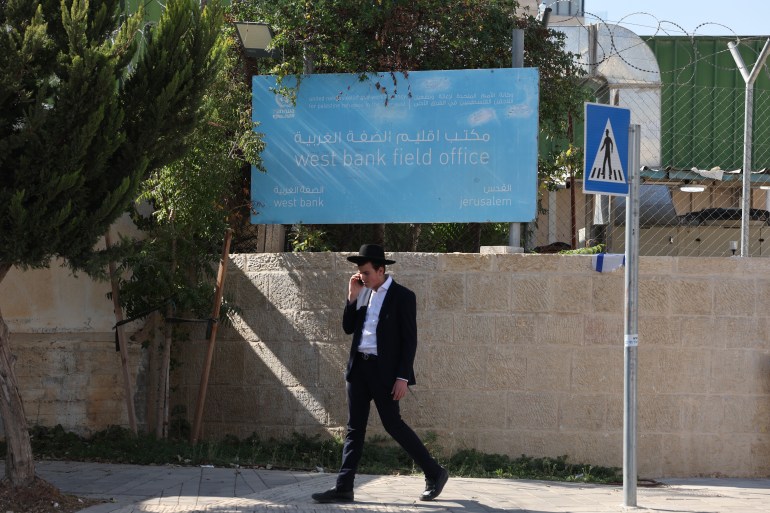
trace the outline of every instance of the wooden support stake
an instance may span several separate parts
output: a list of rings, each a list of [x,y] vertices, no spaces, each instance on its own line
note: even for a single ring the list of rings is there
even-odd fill
[[[124,325],[120,324],[123,319],[122,309],[120,305],[118,279],[115,262],[111,260],[108,265],[109,269],[115,318],[117,323],[116,330],[121,362],[122,371],[124,380],[125,396],[130,428],[134,434],[138,433],[135,413],[133,385],[129,365],[128,351],[125,336]],[[109,227],[104,237],[107,249],[111,248],[111,237]]]
[[[227,268],[230,244],[232,237],[232,229],[228,228],[225,233],[225,239],[222,253],[219,265],[212,316],[214,320],[211,331],[205,360],[202,373],[194,420],[190,440],[191,444],[196,444],[199,438],[206,395],[211,366],[215,347],[216,337],[218,329],[218,321],[223,294],[223,290]]]

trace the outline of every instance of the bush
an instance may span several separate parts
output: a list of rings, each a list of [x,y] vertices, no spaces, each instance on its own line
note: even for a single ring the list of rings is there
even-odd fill
[[[52,428],[35,426],[31,431],[33,452],[36,458],[44,459],[122,463],[146,465],[152,464],[211,465],[226,467],[246,467],[335,471],[340,467],[343,440],[339,437],[325,438],[295,433],[285,439],[261,439],[256,433],[242,440],[230,435],[218,441],[203,441],[193,445],[182,439],[158,439],[151,435],[135,435],[128,429],[112,426],[89,437],[83,437],[66,431],[58,425]],[[523,455],[515,459],[499,454],[487,454],[471,449],[458,451],[443,463],[453,476],[492,478],[510,478],[609,483],[621,482],[620,469],[569,463],[567,456],[535,458]],[[403,449],[386,437],[375,435],[367,440],[359,469],[362,474],[411,474],[420,472]],[[423,438],[431,453],[438,454],[442,452],[436,434],[430,433]],[[0,458],[5,456],[5,445],[0,442]]]

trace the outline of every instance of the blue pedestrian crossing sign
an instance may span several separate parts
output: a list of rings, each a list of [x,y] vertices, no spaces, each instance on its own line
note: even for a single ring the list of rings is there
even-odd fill
[[[628,164],[630,113],[629,109],[594,103],[585,103],[585,130],[584,175],[583,192],[589,194],[621,195],[626,197],[629,193]]]

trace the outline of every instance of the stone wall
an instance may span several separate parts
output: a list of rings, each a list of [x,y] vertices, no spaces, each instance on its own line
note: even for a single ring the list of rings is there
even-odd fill
[[[92,281],[82,274],[76,277],[56,260],[50,269],[28,270],[12,269],[0,285],[0,311],[10,330],[10,347],[16,358],[15,371],[29,424],[47,426],[62,425],[65,429],[82,434],[88,434],[111,425],[129,426],[120,356],[116,351],[112,302],[105,296],[110,289],[109,283]],[[138,341],[129,341],[130,365],[135,393],[135,407],[139,423],[144,425],[146,397],[145,373],[146,359]],[[136,324],[129,324],[129,334],[137,328]],[[4,436],[0,420],[0,437]]]
[[[623,365],[623,270],[604,274],[592,271],[589,256],[395,253],[391,275],[417,293],[420,343],[416,362],[417,384],[403,402],[403,414],[421,435],[433,430],[447,453],[469,447],[512,455],[549,456],[568,455],[571,461],[614,466],[622,465]],[[642,477],[717,475],[770,476],[770,332],[765,312],[770,296],[770,263],[769,259],[642,257],[640,270],[639,417],[638,464]],[[342,432],[346,419],[343,376],[350,340],[340,329],[348,275],[355,270],[342,254],[256,254],[232,256],[225,293],[242,308],[232,327],[220,328],[202,429],[205,438],[234,435],[286,436],[294,431],[326,434]],[[16,367],[29,421],[88,433],[114,424],[127,425],[119,358],[114,346],[113,317],[106,284],[69,276],[65,269],[11,272],[0,286],[0,307],[11,329],[11,345],[18,358]],[[177,346],[172,405],[193,418],[206,342],[203,337]],[[136,384],[137,415],[146,411],[146,356],[137,341],[131,343],[131,364]],[[383,432],[377,418],[372,414],[371,432]]]
[[[446,452],[469,448],[512,455],[549,456],[568,455],[571,461],[614,466],[622,466],[624,272],[598,273],[591,269],[591,256],[442,254],[396,253],[389,273],[417,293],[419,344],[416,366],[417,384],[401,405],[404,416],[419,433],[435,432]],[[770,476],[770,334],[765,310],[770,298],[770,261],[763,259],[642,257],[640,267],[638,462],[640,476]],[[220,329],[204,418],[204,437],[216,438],[229,433],[237,435],[285,436],[294,431],[309,433],[339,433],[345,427],[346,413],[343,376],[350,340],[340,329],[348,276],[356,269],[340,253],[235,255],[230,264],[225,288],[242,310],[232,327]],[[174,404],[185,405],[190,419],[195,406],[205,342],[193,342],[177,352]],[[372,414],[371,431],[383,432],[376,415]]]

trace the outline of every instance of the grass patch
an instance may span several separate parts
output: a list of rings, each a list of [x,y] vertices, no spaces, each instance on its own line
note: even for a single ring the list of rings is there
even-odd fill
[[[30,431],[34,456],[38,459],[86,461],[148,465],[176,464],[181,465],[211,465],[223,467],[254,467],[315,470],[322,467],[326,472],[335,472],[341,463],[342,439],[295,434],[285,439],[261,439],[255,434],[242,440],[231,436],[217,441],[203,441],[193,446],[183,439],[162,440],[146,434],[134,435],[126,428],[112,427],[88,437],[82,437],[57,426],[53,428],[35,427]],[[462,450],[441,461],[453,476],[488,478],[511,478],[602,483],[616,483],[621,481],[620,469],[569,463],[567,456],[555,458],[537,458],[525,456],[514,458],[498,454],[487,454],[474,450]],[[358,472],[366,474],[411,474],[420,472],[406,453],[388,438],[377,435],[368,438]],[[435,434],[430,434],[423,439],[432,454],[444,453]],[[5,457],[6,448],[4,443],[0,443],[0,458]]]
[[[605,244],[599,244],[594,246],[582,248],[571,250],[565,250],[559,251],[559,254],[572,254],[576,255],[597,254],[604,252],[605,248]]]
[[[450,458],[449,463],[453,475],[466,477],[509,478],[564,481],[594,483],[617,483],[622,481],[620,469],[569,463],[567,455],[555,458],[534,458],[523,455],[517,458],[511,458],[505,455],[495,454],[486,454],[473,450],[464,450],[455,454]]]

